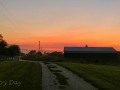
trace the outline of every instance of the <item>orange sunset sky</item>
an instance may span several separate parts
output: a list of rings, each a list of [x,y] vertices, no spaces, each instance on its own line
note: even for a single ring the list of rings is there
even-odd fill
[[[94,47],[98,46],[109,47],[113,47],[117,50],[120,50],[120,0],[0,0],[0,34],[2,34],[4,38],[8,43],[9,44],[16,44],[20,45],[22,51],[26,52],[27,51],[34,49],[34,50],[38,50],[38,43],[39,39],[41,41],[41,45],[43,50],[58,50],[62,51],[64,46],[84,46],[86,45]]]

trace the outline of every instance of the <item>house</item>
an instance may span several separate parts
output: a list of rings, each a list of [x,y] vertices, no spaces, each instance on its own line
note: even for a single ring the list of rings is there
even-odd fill
[[[73,58],[71,57],[76,58],[100,58],[98,59],[105,58],[105,59],[108,58],[106,59],[111,58],[116,58],[117,56],[117,51],[112,47],[91,47],[85,46],[87,47],[64,47],[64,56],[68,58]]]

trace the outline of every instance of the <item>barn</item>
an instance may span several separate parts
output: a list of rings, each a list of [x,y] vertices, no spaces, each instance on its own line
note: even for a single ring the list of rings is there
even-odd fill
[[[100,58],[108,59],[109,57],[109,59],[113,58],[111,59],[116,58],[117,58],[117,51],[112,47],[64,47],[64,57],[70,58],[74,57],[72,58],[97,58],[102,59]]]

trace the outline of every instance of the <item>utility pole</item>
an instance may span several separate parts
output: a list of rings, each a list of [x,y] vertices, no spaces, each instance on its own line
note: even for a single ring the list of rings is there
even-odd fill
[[[40,46],[41,48],[40,42],[39,40],[39,53],[40,51]]]

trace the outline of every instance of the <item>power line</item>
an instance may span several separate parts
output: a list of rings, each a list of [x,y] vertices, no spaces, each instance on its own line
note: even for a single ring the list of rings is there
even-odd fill
[[[20,26],[19,28],[20,25],[18,21],[17,21],[15,17],[14,19],[14,17],[8,9],[9,8],[6,8],[4,3],[2,2],[4,1],[0,1],[0,4],[2,8],[1,8],[4,12],[3,13],[6,17],[6,18],[16,29],[20,30]],[[5,13],[6,13],[6,14],[5,15]],[[22,28],[22,27],[21,26],[21,28]]]
[[[6,12],[1,11],[4,16],[9,23],[13,26],[18,29],[16,25],[14,23],[5,13]]]

